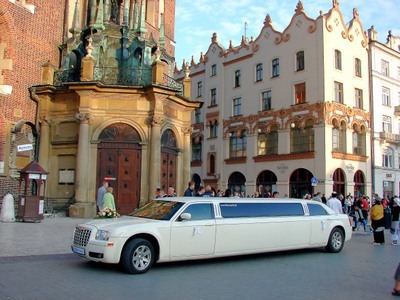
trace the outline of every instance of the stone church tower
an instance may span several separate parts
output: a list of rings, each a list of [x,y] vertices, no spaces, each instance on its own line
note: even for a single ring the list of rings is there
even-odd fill
[[[61,47],[61,66],[58,70],[50,64],[44,64],[41,84],[32,87],[32,95],[39,103],[40,136],[39,161],[43,168],[49,171],[46,197],[56,205],[69,206],[69,215],[76,217],[91,217],[95,215],[97,190],[104,179],[113,187],[118,213],[127,214],[153,197],[157,186],[166,189],[172,185],[180,195],[190,179],[191,149],[190,145],[191,113],[203,103],[190,101],[190,80],[188,74],[182,84],[174,81],[172,76],[175,65],[174,54],[174,0],[91,0],[82,1],[74,1],[69,31],[71,35]]]

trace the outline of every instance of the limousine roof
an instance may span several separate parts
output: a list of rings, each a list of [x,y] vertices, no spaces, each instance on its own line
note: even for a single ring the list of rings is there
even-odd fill
[[[213,202],[236,203],[258,203],[256,202],[265,203],[302,203],[306,202],[319,203],[319,202],[311,200],[291,198],[251,198],[229,197],[198,197],[194,196],[192,197],[166,197],[155,199],[156,200],[170,201],[187,203],[192,202],[208,202],[213,201]]]

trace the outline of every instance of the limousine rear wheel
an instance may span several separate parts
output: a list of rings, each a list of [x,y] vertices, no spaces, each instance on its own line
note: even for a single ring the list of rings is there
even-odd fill
[[[138,238],[130,241],[124,248],[122,253],[121,262],[123,269],[127,272],[133,274],[139,274],[147,272],[153,264],[155,260],[155,256],[154,249],[151,243],[145,239]]]
[[[327,251],[333,253],[337,253],[341,251],[344,245],[344,241],[345,239],[343,231],[339,228],[334,228],[331,233],[329,237],[329,239],[326,248]]]

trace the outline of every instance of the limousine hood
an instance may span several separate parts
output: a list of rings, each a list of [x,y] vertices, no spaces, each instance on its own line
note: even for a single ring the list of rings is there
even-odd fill
[[[123,227],[135,225],[139,225],[157,222],[159,222],[159,220],[150,219],[133,217],[127,216],[124,216],[117,218],[95,219],[84,224],[80,224],[84,226],[87,225],[94,227],[98,229],[107,230],[111,230],[115,228],[121,229]]]

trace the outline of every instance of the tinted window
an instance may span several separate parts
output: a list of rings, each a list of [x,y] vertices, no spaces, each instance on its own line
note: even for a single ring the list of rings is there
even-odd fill
[[[310,214],[310,216],[328,215],[326,214],[328,214],[325,209],[321,206],[317,204],[313,204],[307,203]]]
[[[185,209],[183,213],[190,213],[191,215],[191,220],[202,220],[213,219],[214,217],[213,207],[212,204],[192,204]]]
[[[226,218],[243,217],[264,217],[287,216],[300,216],[304,215],[303,206],[299,203],[233,203],[221,203],[220,206],[222,217]]]

